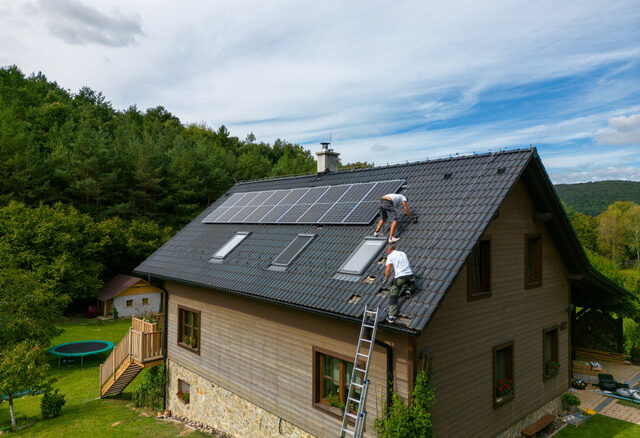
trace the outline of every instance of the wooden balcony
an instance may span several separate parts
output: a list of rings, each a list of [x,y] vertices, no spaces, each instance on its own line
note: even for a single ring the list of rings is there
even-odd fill
[[[163,331],[158,329],[158,324],[162,324],[162,320],[153,323],[147,322],[134,316],[132,320],[132,326],[128,332],[114,348],[104,363],[100,366],[100,396],[119,394],[138,375],[142,368],[154,366],[161,364],[163,359]]]

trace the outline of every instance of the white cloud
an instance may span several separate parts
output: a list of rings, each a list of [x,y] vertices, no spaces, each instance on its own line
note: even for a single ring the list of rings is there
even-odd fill
[[[104,13],[93,7],[88,6],[77,0],[57,0],[53,2],[45,0],[40,0],[36,7],[32,8],[33,11],[41,11],[46,17],[47,26],[52,34],[70,44],[94,44],[117,47],[122,47],[133,43],[136,36],[142,35],[140,17],[136,14],[128,17],[115,10],[110,14]]]
[[[636,0],[622,0],[605,4],[599,1],[507,1],[473,2],[454,0],[444,2],[328,1],[300,3],[282,0],[264,1],[139,1],[86,2],[78,0],[42,1],[28,9],[16,2],[0,2],[0,65],[17,64],[24,72],[41,71],[64,87],[74,90],[86,85],[103,92],[116,108],[164,106],[185,122],[204,122],[214,127],[224,124],[240,139],[252,131],[262,142],[280,138],[309,145],[332,136],[345,161],[396,161],[539,143],[550,143],[597,137],[607,125],[607,119],[640,112],[628,108],[640,89],[640,80],[629,75],[622,81],[617,78],[636,66],[640,53],[640,7]],[[507,106],[501,109],[500,117],[480,124],[444,123],[466,118],[490,98],[535,97],[536,83],[588,75],[592,70],[603,73],[579,93],[571,93],[560,103],[533,101],[526,116]]]
[[[610,128],[601,133],[597,137],[597,143],[611,145],[640,145],[640,113],[627,116],[613,117],[608,120],[609,126]]]

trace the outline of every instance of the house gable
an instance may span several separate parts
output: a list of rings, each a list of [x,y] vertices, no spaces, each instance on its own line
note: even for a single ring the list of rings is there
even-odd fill
[[[491,238],[492,286],[491,297],[475,300],[468,300],[467,266],[464,266],[427,328],[417,341],[418,354],[427,348],[433,365],[437,404],[433,408],[436,436],[468,436],[481,429],[488,436],[495,435],[521,419],[524,413],[531,412],[561,394],[568,387],[569,365],[569,331],[567,327],[569,315],[566,311],[570,298],[570,286],[566,276],[566,267],[559,250],[543,223],[533,220],[534,206],[523,182],[518,182],[501,207],[497,216],[482,236]],[[493,348],[513,341],[514,357],[513,368],[515,391],[514,398],[495,408],[493,397]],[[525,238],[526,234],[539,234],[542,238],[543,281],[539,287],[526,289],[524,284],[525,266]],[[543,330],[560,326],[558,347],[560,367],[559,374],[545,380],[543,374]],[[455,388],[464,391],[465,404],[460,404],[460,395]]]

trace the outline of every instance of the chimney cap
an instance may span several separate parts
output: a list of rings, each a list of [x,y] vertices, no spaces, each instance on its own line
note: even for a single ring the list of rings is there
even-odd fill
[[[329,150],[329,148],[330,142],[321,142],[322,150]]]

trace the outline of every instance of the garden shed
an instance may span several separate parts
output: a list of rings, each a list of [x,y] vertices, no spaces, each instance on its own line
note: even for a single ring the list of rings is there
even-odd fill
[[[105,317],[111,316],[115,314],[119,317],[138,315],[145,313],[156,312],[160,311],[162,296],[162,290],[150,284],[141,278],[119,274],[114,277],[105,283],[98,294],[98,308],[100,313]]]

